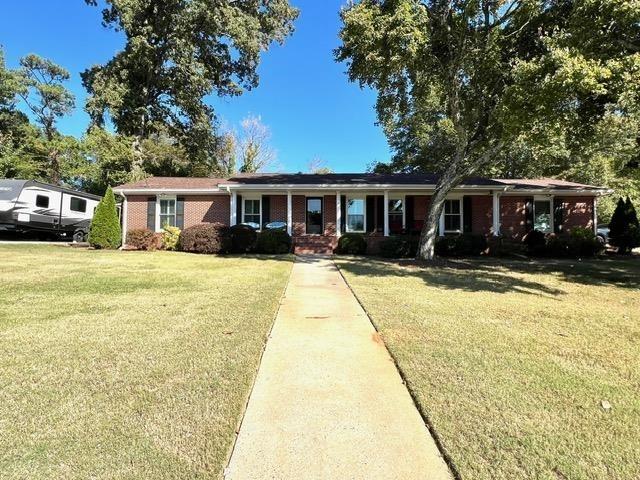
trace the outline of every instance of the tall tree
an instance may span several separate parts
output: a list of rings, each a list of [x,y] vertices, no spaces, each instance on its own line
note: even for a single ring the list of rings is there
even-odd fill
[[[61,136],[57,129],[57,121],[62,117],[72,112],[75,106],[74,95],[65,88],[64,83],[68,81],[70,76],[68,71],[51,61],[31,53],[20,60],[20,68],[17,73],[20,84],[18,94],[41,128],[46,144],[41,147],[46,149],[48,180],[56,184],[60,183],[62,178],[62,170],[61,163],[67,159],[73,149],[73,138]]]
[[[249,116],[241,122],[242,131],[240,139],[238,143],[241,161],[240,171],[244,173],[253,173],[263,171],[274,164],[276,160],[276,151],[270,146],[271,132],[268,126],[262,123],[261,117],[257,116]]]
[[[293,30],[293,22],[299,12],[285,0],[258,0],[252,1],[210,0],[84,0],[91,5],[103,4],[103,24],[124,33],[126,40],[125,48],[106,64],[93,67],[83,73],[83,82],[90,94],[86,107],[95,125],[103,125],[107,117],[113,121],[119,133],[141,139],[155,134],[175,138],[194,162],[208,163],[214,153],[216,142],[214,131],[214,109],[204,101],[207,95],[237,95],[258,85],[257,69],[262,51],[266,51],[274,41],[282,43]]]
[[[620,0],[362,0],[342,10],[342,45],[336,52],[336,59],[347,62],[349,79],[378,90],[377,111],[379,121],[395,153],[395,168],[407,171],[426,169],[440,173],[421,236],[418,257],[433,259],[438,222],[447,194],[465,178],[483,171],[496,162],[507,146],[514,145],[526,132],[528,145],[544,145],[551,132],[561,132],[565,138],[588,136],[600,119],[608,112],[624,113],[622,98],[638,89],[640,63],[638,59],[640,4]]]

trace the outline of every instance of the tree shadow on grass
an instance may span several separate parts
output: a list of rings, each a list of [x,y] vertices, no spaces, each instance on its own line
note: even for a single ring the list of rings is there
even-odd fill
[[[340,267],[347,272],[365,276],[398,277],[411,276],[421,278],[427,285],[456,290],[475,292],[485,291],[499,293],[516,292],[526,294],[557,297],[566,293],[561,288],[553,287],[532,277],[521,277],[525,274],[536,275],[552,275],[558,277],[563,281],[592,286],[612,286],[624,288],[640,288],[640,261],[633,259],[618,260],[602,259],[585,261],[540,259],[532,260],[508,260],[492,258],[462,259],[441,259],[433,264],[420,263],[412,260],[396,261],[368,258],[344,257],[340,263]]]

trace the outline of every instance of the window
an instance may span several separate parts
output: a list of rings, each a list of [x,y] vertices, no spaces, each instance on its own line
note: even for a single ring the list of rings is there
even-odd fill
[[[365,200],[362,198],[352,198],[347,200],[347,211],[346,228],[347,232],[364,232],[365,228]]]
[[[75,197],[71,197],[70,202],[70,210],[83,213],[86,212],[86,208],[87,204],[86,200]]]
[[[403,223],[404,211],[404,204],[402,199],[389,199],[388,211],[389,219],[389,231],[394,234],[402,233],[404,227]]]
[[[49,197],[47,196],[41,195],[37,195],[36,198],[36,207],[44,208],[48,208],[49,206]]]
[[[452,199],[448,200],[445,200],[444,211],[444,232],[460,232],[462,229],[462,214],[461,201],[458,199]]]
[[[161,197],[160,202],[160,227],[163,228],[167,226],[176,226],[176,198],[168,198],[162,199]]]
[[[260,228],[261,222],[261,201],[258,199],[244,199],[244,208],[243,223],[250,224],[256,228]]]
[[[544,199],[546,200],[534,200],[534,229],[544,233],[552,233],[551,200]]]

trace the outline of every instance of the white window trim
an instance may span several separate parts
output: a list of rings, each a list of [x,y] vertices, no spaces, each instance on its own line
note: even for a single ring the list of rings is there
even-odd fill
[[[175,208],[174,216],[177,220],[177,195],[168,195],[162,194],[156,196],[155,219],[156,233],[162,232],[163,230],[160,220],[160,216],[161,210],[160,204],[161,200],[174,200],[174,210]]]
[[[346,196],[345,215],[346,215],[345,222],[345,229],[346,233],[366,233],[367,223],[367,206],[366,195],[357,195],[353,196],[348,195]],[[363,230],[349,230],[349,214],[348,210],[349,204],[349,200],[363,200]]]
[[[403,230],[406,230],[406,195],[402,194],[404,195],[389,195],[388,197],[388,201],[390,202],[394,200],[401,200],[402,202],[402,226]],[[391,214],[391,212],[388,206],[387,205],[388,214],[388,218],[390,218]]]
[[[555,214],[554,209],[554,196],[546,196],[538,195],[533,197],[534,199],[532,207],[533,211],[533,227],[535,230],[535,221],[536,217],[535,204],[537,202],[548,202],[550,206],[549,210],[550,214],[550,232],[542,232],[550,234],[555,233],[555,229],[554,218]]]
[[[445,198],[445,202],[448,200],[455,200],[459,201],[460,207],[460,229],[456,230],[445,230],[445,208],[444,203],[442,210],[440,218],[440,236],[443,236],[445,234],[459,234],[463,233],[464,229],[464,203],[462,195],[456,195],[454,196],[448,196]]]
[[[246,223],[245,220],[245,209],[246,201],[249,200],[254,201],[258,201],[259,209],[259,216],[260,218],[258,231],[262,231],[262,221],[263,217],[262,204],[262,196],[251,196],[245,197],[243,194],[242,199],[241,218],[239,223],[242,224]],[[254,215],[256,214],[251,214]]]

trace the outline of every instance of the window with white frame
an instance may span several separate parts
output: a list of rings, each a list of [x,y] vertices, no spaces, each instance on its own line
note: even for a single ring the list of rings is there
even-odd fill
[[[533,207],[534,211],[533,213],[534,221],[534,229],[543,233],[552,233],[553,229],[552,224],[552,208],[550,199],[535,199]]]
[[[401,233],[404,227],[404,201],[400,198],[395,199],[389,199],[388,205],[389,227],[389,231],[394,234]]]
[[[444,206],[444,232],[462,232],[462,203],[460,199],[446,199]]]
[[[346,228],[347,232],[365,232],[365,198],[349,198],[347,201],[347,211]]]
[[[159,223],[160,228],[165,228],[163,227],[169,226],[173,227],[176,226],[176,198],[160,198]]]
[[[243,199],[244,206],[243,207],[243,223],[250,224],[256,228],[260,228],[261,222],[261,199]]]

